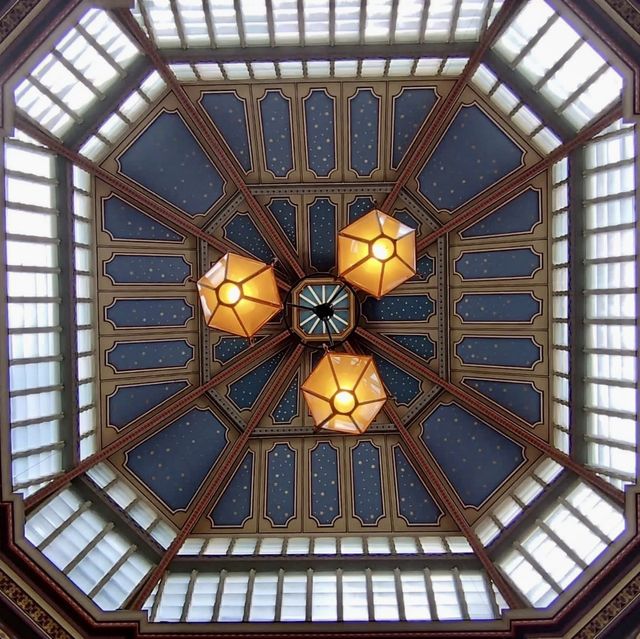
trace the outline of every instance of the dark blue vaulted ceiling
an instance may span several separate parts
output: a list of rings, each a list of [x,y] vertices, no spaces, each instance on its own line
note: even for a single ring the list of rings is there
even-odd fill
[[[104,417],[103,444],[126,435],[131,425],[158,414],[157,427],[110,460],[178,526],[263,399],[269,402],[237,463],[232,466],[196,528],[200,535],[232,530],[265,534],[371,531],[458,530],[450,514],[382,411],[365,437],[355,438],[314,434],[300,387],[322,353],[308,350],[282,380],[277,375],[290,357],[295,338],[290,337],[256,358],[255,349],[286,328],[278,315],[250,341],[203,327],[194,282],[222,254],[218,248],[128,202],[97,181],[98,306],[102,371],[101,410]],[[380,300],[360,294],[360,327],[386,339],[394,348],[372,350],[393,406],[470,522],[535,461],[539,454],[438,389],[420,373],[417,363],[460,386],[477,399],[546,439],[549,402],[547,363],[547,179],[545,174],[419,253],[416,276]],[[187,95],[204,110],[211,134],[220,138],[250,190],[306,274],[336,273],[336,231],[382,203],[417,141],[426,136],[425,121],[450,89],[451,80],[423,81],[250,84],[190,86]],[[294,283],[271,231],[233,184],[224,161],[209,150],[206,137],[168,94],[103,164],[138,190],[234,251],[274,264],[282,282]],[[467,90],[437,146],[420,162],[390,213],[424,238],[538,154],[482,98]],[[212,380],[207,392],[165,420],[161,413],[191,388]],[[370,351],[359,337],[349,337],[353,348]]]

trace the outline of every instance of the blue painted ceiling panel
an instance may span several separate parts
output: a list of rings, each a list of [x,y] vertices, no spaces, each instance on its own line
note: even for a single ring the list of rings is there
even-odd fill
[[[517,469],[524,463],[525,459],[522,447],[492,428],[458,405],[454,403],[440,406],[422,422],[423,428],[421,438],[456,491],[465,505],[478,507]]]
[[[188,505],[227,444],[227,429],[210,410],[194,408],[127,452],[126,466],[133,473],[172,510],[184,510]]]
[[[223,195],[224,181],[221,175],[207,156],[179,114],[168,112],[162,112],[118,159],[122,173],[139,183],[191,216],[203,214],[215,204]]]

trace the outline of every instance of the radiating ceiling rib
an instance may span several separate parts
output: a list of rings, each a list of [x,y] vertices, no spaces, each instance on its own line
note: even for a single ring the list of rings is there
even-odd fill
[[[119,451],[170,418],[195,401],[209,390],[229,379],[245,366],[258,360],[291,337],[289,331],[285,330],[269,338],[264,339],[245,351],[245,355],[234,363],[226,365],[221,371],[204,384],[186,391],[181,395],[175,398],[162,410],[127,430],[114,441],[53,480],[24,501],[26,511],[32,509],[48,497],[93,466]]]
[[[417,250],[419,254],[438,238],[463,227],[476,217],[491,211],[499,201],[515,193],[526,185],[530,180],[551,167],[555,163],[568,155],[617,120],[622,116],[622,106],[617,104],[590,125],[581,130],[576,136],[555,149],[535,164],[518,170],[509,177],[503,179],[467,205],[462,205],[452,218],[438,229],[423,237],[417,242]]]
[[[172,91],[180,104],[198,128],[208,146],[245,198],[245,202],[257,220],[267,232],[273,247],[285,266],[289,268],[297,277],[303,277],[304,273],[294,252],[270,216],[255,198],[244,181],[236,160],[229,153],[212,128],[202,106],[191,101],[184,89],[160,54],[153,43],[140,27],[129,10],[117,10],[115,13],[120,22],[147,55],[156,69]]]
[[[442,100],[438,101],[427,118],[424,127],[428,134],[419,136],[415,145],[410,148],[402,162],[400,171],[393,189],[386,197],[381,207],[385,211],[391,211],[398,196],[421,162],[439,143],[447,128],[453,116],[460,97],[483,58],[485,54],[500,35],[524,0],[507,0],[497,14],[490,27],[477,44],[463,71],[457,79],[450,91]]]
[[[221,457],[207,483],[199,490],[194,499],[196,505],[185,521],[181,529],[154,570],[145,580],[130,605],[131,609],[140,609],[144,605],[156,584],[161,578],[195,526],[210,506],[211,501],[228,480],[246,449],[247,444],[253,431],[291,377],[306,347],[299,343],[279,366],[271,381],[267,390],[263,391],[257,404],[245,429],[226,454]],[[239,361],[246,364],[246,356]]]
[[[450,514],[461,531],[489,576],[498,588],[511,608],[519,608],[526,607],[525,602],[504,577],[490,558],[484,546],[464,515],[464,506],[457,495],[452,496],[447,489],[445,482],[436,469],[437,465],[411,435],[403,422],[394,405],[393,400],[389,398],[385,404],[384,409],[398,432],[406,448],[414,462],[416,471],[423,481],[432,488],[432,496],[444,506],[444,512]],[[356,352],[350,343],[345,343],[345,351],[352,353]]]
[[[367,342],[388,353],[430,381],[438,385],[481,416],[487,419],[490,423],[498,425],[520,440],[534,447],[555,461],[584,479],[596,489],[605,494],[618,505],[624,505],[624,493],[607,482],[593,472],[533,433],[529,427],[521,424],[513,418],[507,418],[484,402],[473,397],[466,391],[452,383],[441,378],[433,371],[416,359],[408,356],[399,350],[391,340],[373,333],[359,326],[354,332]]]
[[[504,577],[490,558],[484,546],[464,515],[464,507],[459,498],[450,496],[444,482],[435,470],[435,464],[411,435],[406,428],[391,401],[389,399],[385,406],[385,411],[395,426],[404,444],[414,460],[416,469],[433,489],[433,493],[445,506],[445,512],[449,513],[464,535],[489,576],[501,593],[511,608],[521,608],[526,607],[524,601]]]

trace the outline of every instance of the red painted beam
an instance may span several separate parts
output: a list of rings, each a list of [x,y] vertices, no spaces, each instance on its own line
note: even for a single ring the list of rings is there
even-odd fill
[[[490,578],[502,594],[510,608],[524,608],[529,607],[522,598],[501,573],[491,559],[482,543],[464,515],[464,506],[459,499],[450,495],[444,482],[434,469],[434,463],[429,459],[420,445],[410,434],[404,425],[390,399],[385,406],[385,410],[396,428],[404,444],[409,451],[419,473],[433,489],[433,495],[443,504],[445,511],[449,513],[466,538],[473,551],[482,564]]]
[[[504,415],[473,396],[463,389],[442,378],[419,360],[404,353],[390,340],[358,326],[355,332],[358,336],[384,352],[389,353],[409,370],[418,373],[433,383],[438,385],[475,412],[492,423],[501,427],[510,434],[532,446],[566,468],[573,472],[590,484],[596,489],[605,494],[617,504],[624,506],[625,500],[624,493],[552,445],[536,436],[529,427],[521,424],[517,421]]]
[[[154,570],[145,581],[129,607],[133,609],[140,609],[148,599],[156,583],[160,580],[174,558],[197,523],[205,513],[215,495],[228,480],[239,462],[252,433],[285,383],[288,382],[304,350],[304,345],[298,344],[289,356],[281,365],[270,383],[268,392],[264,392],[243,432],[233,445],[231,449],[216,467],[214,472],[204,487],[200,490],[195,499],[196,506],[189,515],[181,529]]]
[[[509,196],[514,195],[532,179],[551,167],[556,162],[566,157],[572,152],[585,144],[604,129],[622,117],[622,105],[616,105],[587,127],[582,130],[571,140],[563,144],[532,166],[520,169],[511,176],[504,179],[467,205],[462,206],[458,212],[454,212],[451,220],[436,230],[420,239],[417,243],[417,250],[420,254],[432,243],[440,237],[464,226],[476,217],[489,212],[502,200]]]
[[[486,52],[493,44],[519,8],[523,4],[523,0],[506,0],[475,49],[473,54],[468,61],[463,71],[456,81],[450,92],[440,101],[436,105],[427,118],[423,131],[422,137],[416,141],[403,161],[400,172],[392,189],[385,199],[381,207],[383,211],[389,212],[393,206],[401,191],[419,165],[439,143],[453,116],[461,95],[480,64]]]
[[[143,435],[149,433],[160,424],[176,414],[189,405],[209,390],[230,378],[247,365],[258,360],[275,347],[286,341],[290,335],[289,331],[284,331],[264,340],[249,349],[244,357],[240,357],[237,362],[226,365],[222,371],[203,384],[186,392],[170,402],[166,407],[149,418],[126,430],[120,437],[99,451],[88,457],[75,466],[56,478],[24,500],[25,511],[29,511],[76,478],[83,474],[89,469],[122,449]]]
[[[197,126],[199,131],[214,154],[216,160],[226,171],[243,196],[252,213],[268,233],[268,240],[276,250],[284,263],[298,278],[302,278],[305,274],[294,252],[270,216],[256,199],[245,182],[236,160],[229,153],[212,128],[203,107],[191,100],[153,43],[138,24],[128,9],[119,9],[114,11],[121,23],[136,41],[176,97],[181,106]]]

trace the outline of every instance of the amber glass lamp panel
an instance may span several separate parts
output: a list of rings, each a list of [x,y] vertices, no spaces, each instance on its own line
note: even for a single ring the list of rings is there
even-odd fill
[[[245,337],[250,337],[283,308],[272,266],[259,261],[232,253],[227,253],[203,276],[198,281],[197,286],[205,321],[208,327]]]
[[[365,432],[383,406],[387,398],[381,378],[372,357],[337,353],[327,353],[302,385],[303,394],[317,428],[351,434],[359,434]]]
[[[340,231],[338,239],[338,268],[340,276],[353,285],[379,299],[414,275],[416,271],[416,255],[415,230],[379,210],[375,209]]]

